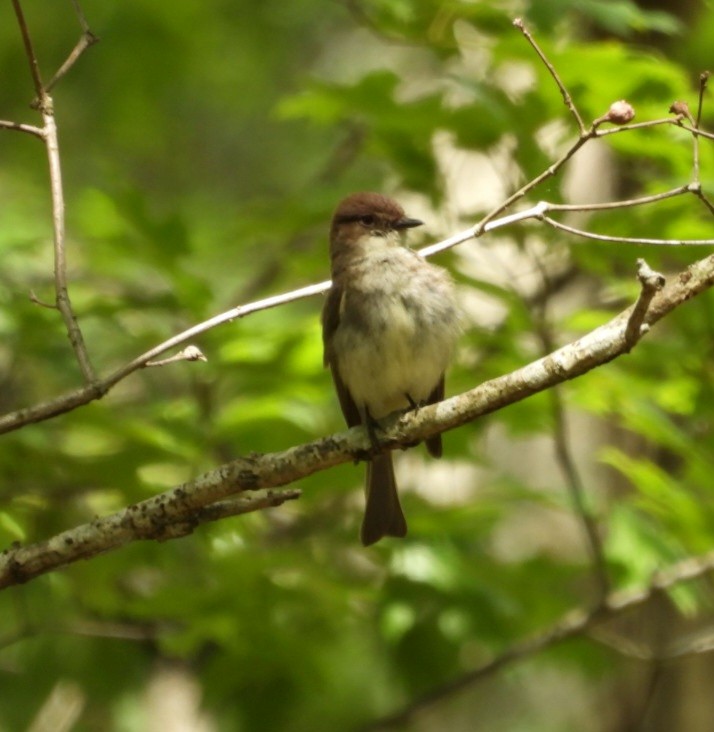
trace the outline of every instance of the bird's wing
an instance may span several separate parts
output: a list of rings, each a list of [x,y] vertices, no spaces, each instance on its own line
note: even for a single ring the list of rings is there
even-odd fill
[[[322,328],[324,353],[323,357],[324,365],[330,367],[331,373],[343,414],[348,426],[352,427],[361,424],[362,420],[358,409],[349,392],[341,378],[332,351],[332,339],[340,323],[341,302],[344,294],[342,289],[334,285],[328,293],[322,312]]]

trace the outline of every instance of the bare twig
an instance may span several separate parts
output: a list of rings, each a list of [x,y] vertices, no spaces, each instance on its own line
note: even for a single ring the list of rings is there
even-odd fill
[[[92,366],[84,340],[71,304],[67,284],[65,245],[65,227],[64,198],[57,133],[54,115],[51,109],[43,112],[45,139],[49,163],[54,241],[54,272],[56,296],[56,303],[64,321],[70,341],[85,381],[89,383],[96,381],[96,375]]]
[[[714,140],[714,133],[698,129],[695,128],[682,122],[681,122],[676,125],[680,128],[689,132],[693,135],[706,138],[710,140]]]
[[[87,34],[91,33],[89,26],[83,11],[80,4],[78,0],[72,0],[72,3],[83,33]]]
[[[563,98],[563,101],[575,120],[580,134],[583,137],[586,133],[586,128],[580,115],[569,94],[555,68],[541,49],[521,19],[518,18],[513,21],[513,25],[520,30],[549,72],[557,86]]]
[[[547,630],[525,640],[513,644],[505,651],[488,662],[469,671],[451,682],[438,687],[414,700],[402,709],[362,728],[363,732],[394,727],[405,724],[419,712],[481,680],[492,676],[506,666],[572,638],[583,636],[625,612],[643,606],[659,594],[680,584],[700,578],[714,570],[714,551],[699,557],[691,557],[674,564],[660,574],[647,586],[641,589],[616,591],[607,596],[602,604],[592,609],[577,609],[569,612]]]
[[[41,128],[31,125],[4,120],[0,120],[0,129],[4,129],[18,131],[30,134],[44,140],[44,132]]]
[[[704,95],[707,87],[710,74],[710,71],[705,71],[700,74],[699,81],[699,90],[697,112],[695,124],[696,129],[700,127],[703,105]]]
[[[703,105],[703,99],[709,75],[707,71],[700,75],[699,82],[698,106],[697,111],[696,120],[691,120],[694,128],[698,129],[700,125]],[[699,139],[699,135],[693,135],[693,181],[699,184],[700,178],[700,160]]]
[[[682,126],[682,119],[687,119],[692,126],[694,132],[698,128],[698,124],[695,120],[691,113],[687,102],[679,100],[672,104],[669,111],[677,114],[678,118],[677,123]],[[693,155],[693,171],[692,175],[694,183],[698,185],[700,172],[699,169],[699,136],[694,133],[692,137]],[[702,90],[700,85],[700,110],[701,112]]]
[[[714,205],[704,193],[701,189],[701,186],[697,185],[692,191],[697,198],[703,203],[708,210],[710,214],[714,215]]]
[[[532,190],[548,179],[555,176],[560,170],[589,140],[635,129],[673,124],[671,117],[647,122],[621,126],[604,130],[597,129],[595,125],[585,132],[553,163],[538,176],[527,183],[488,213],[473,228],[473,236],[478,237],[487,231],[491,230],[488,226],[493,220]],[[583,204],[579,207],[574,206],[568,210],[595,210],[603,204]],[[517,219],[511,220],[509,216],[497,221],[511,223]],[[608,207],[616,208],[618,204],[612,203]],[[460,243],[464,240],[457,240],[450,246]],[[669,193],[663,197],[669,197]],[[638,205],[634,203],[630,205]]]
[[[486,225],[501,213],[511,207],[514,203],[522,198],[529,192],[548,179],[556,175],[565,163],[574,156],[577,151],[592,137],[590,136],[582,136],[572,144],[570,148],[556,161],[552,164],[538,176],[523,186],[482,218],[480,222],[473,228],[474,232],[474,236],[478,237],[487,230]]]
[[[565,204],[547,203],[547,211],[551,212],[560,211],[571,212],[575,211],[579,212],[609,210],[645,205],[657,202],[681,195],[688,192],[694,192],[694,189],[699,187],[688,184],[661,193],[630,199],[606,202],[587,204]]]
[[[637,260],[638,266],[637,277],[641,287],[640,294],[628,320],[625,332],[625,340],[630,348],[634,346],[641,336],[648,331],[649,325],[645,323],[646,314],[654,296],[664,287],[666,281],[663,275],[651,269],[645,261],[641,258]]]
[[[29,294],[29,300],[33,303],[41,307],[48,309],[57,310],[57,307],[55,303],[49,303],[39,299],[35,292],[31,290]]]
[[[588,239],[610,243],[620,243],[642,245],[650,245],[674,247],[685,246],[710,246],[714,243],[714,239],[698,239],[694,240],[688,239],[683,240],[677,239],[659,239],[639,237],[620,237],[609,235],[603,235],[583,230],[558,222],[548,216],[544,216],[540,219],[554,228]]]
[[[700,138],[696,134],[692,136],[692,181],[697,184],[699,183],[700,179]]]
[[[72,308],[67,287],[65,250],[64,211],[64,202],[57,130],[54,117],[53,103],[42,81],[36,56],[21,5],[19,0],[12,0],[19,27],[21,32],[37,98],[37,106],[42,115],[44,125],[41,136],[44,140],[48,157],[52,203],[53,234],[54,244],[54,271],[57,308],[61,313],[73,349],[85,381],[92,384],[96,379],[82,335]]]
[[[37,57],[34,51],[31,39],[22,8],[19,0],[12,0],[13,6],[22,37],[36,94],[41,103],[44,103],[45,89],[41,77]]]
[[[46,91],[50,92],[54,87],[71,69],[86,50],[99,41],[99,38],[92,33],[88,28],[83,34],[64,62],[46,85]]]
[[[606,137],[612,135],[630,132],[634,130],[638,130],[668,125],[674,125],[680,127],[681,114],[674,118],[671,117],[661,118],[604,129],[598,129],[593,136],[597,138]]]
[[[65,76],[87,49],[99,41],[99,39],[91,30],[78,0],[72,0],[73,7],[82,31],[82,36],[63,63],[46,86],[46,91],[50,92],[59,80]]]

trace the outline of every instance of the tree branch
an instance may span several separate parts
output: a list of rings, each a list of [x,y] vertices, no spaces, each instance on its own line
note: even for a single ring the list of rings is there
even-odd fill
[[[282,505],[286,501],[297,499],[301,494],[300,490],[269,491],[253,496],[228,497],[232,491],[229,487],[235,485],[249,459],[224,466],[192,482],[108,516],[63,532],[48,540],[24,547],[16,545],[0,553],[0,589],[25,582],[47,572],[77,561],[90,558],[133,541],[144,540],[166,541],[188,535],[201,524]]]
[[[73,349],[85,382],[92,384],[96,379],[83,338],[71,305],[67,284],[66,269],[64,199],[57,131],[54,115],[53,101],[42,81],[38,63],[22,8],[19,0],[12,0],[17,20],[21,33],[37,97],[34,104],[39,110],[42,116],[44,125],[39,136],[44,140],[48,157],[52,207],[54,254],[54,270],[56,305],[62,316]],[[20,125],[10,128],[37,134],[33,129]]]
[[[0,588],[23,582],[68,564],[140,539],[166,540],[190,533],[199,523],[197,511],[242,492],[283,486],[319,471],[356,459],[363,459],[376,451],[363,427],[356,428],[279,452],[241,458],[221,466],[189,482],[111,515],[62,533],[46,541],[25,547],[13,546],[0,555]],[[629,351],[631,347],[625,333],[637,306],[632,306],[608,322],[572,343],[511,373],[484,383],[465,393],[415,411],[391,415],[381,422],[381,449],[394,449],[460,426],[587,372]],[[713,255],[691,265],[652,298],[641,322],[649,327],[683,303],[714,285],[714,259]]]

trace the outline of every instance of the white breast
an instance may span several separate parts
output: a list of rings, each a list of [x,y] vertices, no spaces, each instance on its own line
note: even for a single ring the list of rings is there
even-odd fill
[[[366,405],[372,417],[378,418],[409,405],[409,398],[416,402],[424,401],[438,383],[449,362],[459,330],[458,318],[451,280],[444,270],[433,266],[411,251],[401,248],[383,248],[369,252],[360,262],[354,280],[344,293],[341,311],[341,322],[334,336],[334,351],[340,375],[359,409]]]

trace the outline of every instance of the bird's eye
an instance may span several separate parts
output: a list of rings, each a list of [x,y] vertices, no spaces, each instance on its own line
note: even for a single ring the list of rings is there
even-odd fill
[[[373,226],[376,222],[375,215],[363,215],[359,220],[362,225],[369,227]]]

